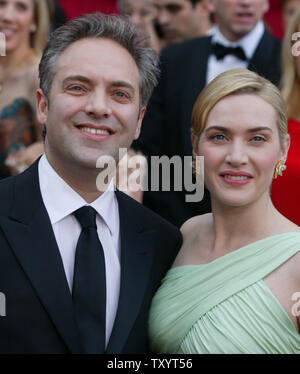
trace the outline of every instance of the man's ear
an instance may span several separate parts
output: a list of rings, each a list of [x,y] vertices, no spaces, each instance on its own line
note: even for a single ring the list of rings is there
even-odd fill
[[[207,1],[206,0],[202,0],[202,1],[197,2],[194,7],[193,11],[196,13],[199,18],[199,20],[200,20],[207,17],[208,14],[210,14],[210,10],[208,6],[206,5]]]
[[[265,3],[263,9],[263,16],[267,11],[268,13],[269,7],[269,0],[265,0]]]
[[[36,95],[37,100],[36,107],[36,113],[38,122],[43,125],[44,124],[47,122],[48,108],[48,102],[47,98],[41,89],[38,89]]]
[[[202,0],[203,4],[206,8],[207,10],[208,8],[209,13],[214,13],[215,11],[216,6],[215,5],[215,0]]]
[[[138,120],[135,133],[134,138],[134,140],[138,139],[138,138],[140,134],[142,122],[143,119],[146,111],[146,106],[142,107],[140,111]]]

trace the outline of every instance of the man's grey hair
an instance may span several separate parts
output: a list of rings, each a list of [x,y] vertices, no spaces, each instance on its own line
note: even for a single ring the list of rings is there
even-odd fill
[[[104,38],[109,39],[117,43],[126,49],[134,59],[139,71],[140,80],[139,84],[140,92],[140,107],[147,105],[153,89],[158,82],[159,70],[157,66],[157,55],[153,50],[142,45],[143,41],[139,37],[134,25],[123,17],[112,15],[105,15],[101,13],[92,13],[74,19],[59,28],[53,33],[48,41],[41,60],[39,67],[40,86],[48,100],[55,72],[55,68],[57,60],[64,50],[73,43],[84,38]]]
[[[120,12],[123,12],[124,10],[124,6],[126,2],[126,0],[117,0],[117,7]],[[201,0],[190,0],[190,1],[194,7],[198,2],[203,1]]]

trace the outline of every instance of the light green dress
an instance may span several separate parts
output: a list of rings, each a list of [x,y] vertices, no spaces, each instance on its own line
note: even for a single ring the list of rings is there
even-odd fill
[[[170,269],[163,281],[153,300],[150,312],[149,329],[151,347],[153,352],[162,353],[194,354],[199,353],[229,354],[250,353],[256,354],[265,353],[300,353],[300,335],[289,316],[263,280],[267,275],[297,253],[300,249],[300,232],[293,232],[272,236],[247,245],[229,253],[207,264],[181,266]]]

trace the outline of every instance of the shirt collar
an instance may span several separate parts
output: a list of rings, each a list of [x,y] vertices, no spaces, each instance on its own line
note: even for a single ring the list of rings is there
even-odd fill
[[[245,53],[248,60],[251,59],[264,32],[264,26],[263,21],[259,21],[256,25],[250,32],[240,39],[234,42],[228,40],[224,36],[219,29],[217,25],[214,26],[212,32],[212,42],[213,44],[217,42],[227,47],[229,46],[233,47],[240,46],[242,47]]]
[[[45,154],[40,159],[38,167],[40,187],[43,201],[48,213],[52,225],[60,221],[70,215],[75,211],[83,206],[88,205],[92,206],[102,218],[110,230],[111,234],[115,233],[119,215],[117,199],[114,191],[113,180],[104,193],[95,200],[90,205],[62,179],[56,172],[49,163]]]

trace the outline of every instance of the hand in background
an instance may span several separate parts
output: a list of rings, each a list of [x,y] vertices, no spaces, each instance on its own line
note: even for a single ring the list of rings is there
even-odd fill
[[[43,154],[44,150],[44,146],[43,142],[36,142],[27,147],[22,146],[16,151],[10,152],[5,161],[5,165],[10,168],[11,174],[14,175],[18,174],[22,172],[30,166],[37,158]]]
[[[116,179],[116,187],[120,190],[142,204],[143,194],[142,185],[147,172],[147,160],[140,152],[136,152],[131,149],[129,149],[126,155],[127,159],[124,156],[119,163],[117,168]],[[135,167],[129,167],[133,165]]]

